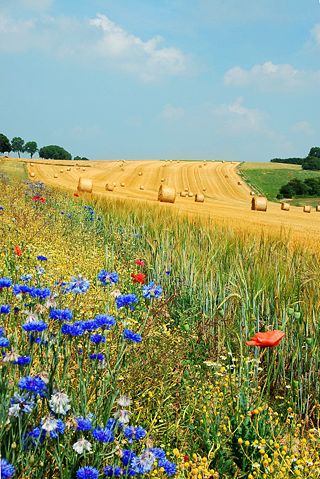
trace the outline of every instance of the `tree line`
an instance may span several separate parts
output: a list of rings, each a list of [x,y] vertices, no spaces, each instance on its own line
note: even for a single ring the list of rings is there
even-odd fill
[[[281,187],[277,196],[278,199],[287,198],[292,198],[296,196],[313,196],[320,197],[320,177],[315,178],[309,178],[302,180],[296,178],[291,180],[286,184]]]
[[[10,141],[8,137],[0,132],[0,153],[9,153],[12,151],[18,154],[20,159],[21,153],[28,153],[32,159],[35,153],[38,152],[40,158],[49,159],[72,160],[72,155],[66,150],[62,147],[57,145],[49,145],[38,148],[37,141],[29,141],[25,142],[21,137],[15,137]],[[85,157],[75,156],[73,160],[89,160]]]
[[[269,161],[276,163],[280,163],[297,164],[302,166],[302,169],[307,170],[320,170],[320,147],[312,147],[309,152],[308,156],[304,158],[292,157],[294,158],[283,158],[285,159],[278,158],[274,158]]]

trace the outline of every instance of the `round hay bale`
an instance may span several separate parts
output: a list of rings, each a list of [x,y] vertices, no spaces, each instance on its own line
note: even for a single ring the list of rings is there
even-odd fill
[[[240,186],[242,185],[242,182],[240,181],[239,180],[237,184]]]
[[[34,165],[34,163],[30,163],[30,166],[33,167]]]
[[[204,201],[204,195],[201,193],[197,193],[195,196],[195,202],[203,203]]]
[[[79,192],[83,192],[92,193],[93,184],[91,179],[87,178],[80,177],[79,179],[78,186],[77,188]]]
[[[142,176],[143,173],[141,171],[137,174],[140,176]]]
[[[117,186],[116,183],[113,183],[113,186],[116,187]]]
[[[120,183],[121,188],[122,187],[125,187],[125,183],[121,182],[123,183]]]
[[[187,193],[188,193],[189,189],[187,188],[186,187],[184,191]]]
[[[188,194],[184,191],[181,191],[180,193],[180,197],[186,197],[187,195]]]
[[[144,185],[140,185],[140,190],[144,190]]]
[[[165,178],[161,178],[161,182],[164,182],[165,180]]]
[[[205,186],[202,190],[204,193],[206,190]]]
[[[255,195],[254,191],[250,191],[250,196],[254,196]]]
[[[225,175],[225,178],[229,178],[228,175]]]
[[[110,183],[107,183],[105,186],[106,191],[114,191],[114,185]]]
[[[316,207],[316,211],[319,212],[320,212],[320,205],[317,205]]]
[[[281,210],[288,211],[289,211],[290,207],[290,204],[285,202],[282,202],[281,205]]]
[[[35,173],[33,171],[31,174],[30,172],[30,175],[33,179],[35,177]]]
[[[56,174],[55,173],[54,178],[58,178],[58,175]]]
[[[193,197],[193,195],[194,197],[193,192],[189,191],[188,196],[189,197]]]
[[[85,172],[87,170],[84,168],[82,168],[82,171]]]
[[[161,203],[162,202],[174,203],[176,198],[176,191],[174,188],[163,185],[160,185],[160,186],[158,194],[158,199]]]
[[[65,171],[62,169],[60,169],[60,173],[63,173]]]
[[[68,167],[67,170],[68,172],[71,171],[71,167]]]
[[[255,211],[267,211],[267,200],[265,197],[259,196],[257,197],[253,197],[251,203],[251,209]]]
[[[306,205],[303,207],[303,211],[307,213],[311,213],[311,207],[310,205]]]

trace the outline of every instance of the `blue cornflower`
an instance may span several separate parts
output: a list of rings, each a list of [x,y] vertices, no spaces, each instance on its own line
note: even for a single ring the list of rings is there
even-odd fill
[[[94,320],[98,327],[103,327],[108,330],[112,328],[116,323],[116,321],[114,317],[113,316],[100,314],[95,317]]]
[[[118,309],[129,306],[132,311],[133,309],[133,304],[138,302],[138,299],[136,295],[134,294],[129,294],[125,295],[121,295],[117,296],[116,301],[117,310]]]
[[[33,288],[30,287],[26,285],[15,284],[12,291],[14,295],[22,294],[26,294],[31,292]]]
[[[140,426],[136,427],[132,426],[127,426],[124,430],[123,432],[129,443],[130,443],[134,440],[139,440],[146,436],[146,431]]]
[[[97,429],[93,429],[92,434],[95,439],[100,442],[107,443],[113,442],[114,440],[114,436],[111,430],[107,428],[95,428]]]
[[[171,476],[175,475],[177,467],[175,463],[168,461],[170,460],[163,459],[165,460],[160,460],[158,463],[158,467],[161,468],[163,468],[168,476]]]
[[[21,276],[20,279],[21,281],[28,282],[32,280],[32,275],[30,274],[25,274]]]
[[[1,479],[9,479],[13,477],[15,473],[15,469],[13,465],[9,463],[6,459],[1,459],[0,462],[0,475]]]
[[[63,310],[55,309],[51,309],[49,314],[50,318],[54,320],[67,321],[71,321],[71,320],[73,317],[73,312],[68,309]]]
[[[9,314],[11,310],[11,309],[10,305],[0,305],[0,314]]]
[[[150,451],[151,450],[145,450],[140,456],[133,459],[132,458],[131,465],[132,469],[138,474],[145,474],[151,471],[151,470],[156,458],[155,457]]]
[[[77,424],[76,430],[79,431],[88,431],[92,429],[92,423],[91,419],[87,418],[83,418],[82,416],[76,418]]]
[[[10,342],[7,338],[3,337],[0,337],[0,346],[1,348],[5,348],[10,346]]]
[[[49,435],[51,439],[55,439],[57,438],[59,434],[63,434],[65,429],[65,425],[63,421],[52,416],[50,416],[41,421],[41,428],[44,432],[45,430],[46,435],[50,434]]]
[[[0,211],[4,211],[5,208],[1,205],[0,207]]]
[[[169,271],[168,269],[165,273],[167,274],[165,275],[170,275],[171,273],[170,269]]]
[[[47,261],[47,257],[42,255],[38,255],[37,258],[39,261]]]
[[[108,272],[105,270],[101,270],[97,276],[102,285],[105,286],[118,283],[119,279],[119,277],[117,273],[115,272]]]
[[[25,331],[30,332],[41,332],[47,329],[48,327],[48,325],[44,322],[41,320],[35,321],[30,321],[22,325],[22,327]]]
[[[143,295],[144,297],[149,299],[154,298],[158,298],[161,296],[162,292],[163,291],[161,286],[160,285],[156,285],[154,281],[143,287]]]
[[[35,447],[38,445],[43,443],[46,437],[46,431],[44,430],[40,427],[36,427],[28,433],[25,437],[25,442],[26,442],[32,446]]]
[[[166,455],[165,451],[161,448],[150,448],[150,452],[159,460],[160,459],[166,459]]]
[[[100,353],[96,353],[98,354],[92,354],[90,355],[90,359],[100,361],[104,361],[105,357],[104,354]]]
[[[0,337],[3,337],[5,333],[4,328],[0,327]]]
[[[94,331],[99,328],[99,326],[96,322],[95,320],[88,320],[86,321],[82,321],[82,326],[84,331]]]
[[[27,393],[28,394],[23,394],[21,395],[17,393],[14,393],[14,395],[10,401],[9,414],[9,416],[19,417],[20,413],[30,413],[33,409],[35,405],[35,402],[31,394]]]
[[[98,479],[99,473],[97,469],[93,467],[87,466],[80,468],[77,470],[76,475],[77,479]]]
[[[125,328],[123,336],[125,340],[136,342],[140,343],[142,340],[142,336],[136,333],[131,330]]]
[[[79,321],[77,321],[77,322],[69,324],[68,323],[64,323],[61,328],[61,330],[62,334],[66,334],[70,336],[81,336],[83,335],[85,331],[83,326],[83,322]]]
[[[72,280],[70,281],[65,289],[65,292],[71,292],[69,293],[79,294],[87,292],[90,286],[90,282],[85,278],[84,278],[80,275],[77,277],[72,277]]]
[[[109,418],[106,425],[107,428],[112,431],[118,426],[120,426],[120,424],[116,419],[110,418]]]
[[[12,286],[12,280],[9,278],[0,278],[0,291],[3,288],[8,288]]]
[[[44,299],[50,296],[51,294],[51,292],[49,288],[43,288],[45,289],[37,288],[31,288],[31,290],[29,293],[30,296],[34,298],[37,298]]]
[[[48,340],[45,340],[40,337],[35,337],[34,335],[30,334],[28,336],[31,344],[35,343],[41,345],[47,346],[48,344]]]
[[[137,457],[133,450],[128,449],[124,449],[121,453],[121,460],[124,465],[124,466],[128,466],[131,462],[133,459]]]
[[[15,364],[20,365],[22,366],[30,364],[31,360],[31,357],[29,356],[20,356],[12,363]]]
[[[40,395],[41,397],[45,397],[46,393],[46,384],[40,377],[36,376],[34,377],[30,376],[26,376],[26,377],[21,378],[18,384],[21,390],[22,389],[26,390],[36,395]]]
[[[36,269],[37,276],[38,275],[40,276],[44,274],[45,270],[43,267],[36,266],[38,267],[34,268]]]
[[[105,476],[110,477],[119,477],[123,475],[123,473],[122,469],[118,466],[112,466],[108,465],[104,468],[104,472]]]
[[[106,337],[103,335],[97,334],[95,334],[90,336],[90,341],[96,344],[105,343],[106,341]]]

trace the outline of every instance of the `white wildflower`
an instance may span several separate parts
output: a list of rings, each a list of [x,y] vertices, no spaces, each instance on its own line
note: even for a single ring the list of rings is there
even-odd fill
[[[132,401],[131,400],[128,395],[121,395],[117,401],[117,404],[121,407],[125,408],[130,406]]]
[[[66,394],[61,392],[57,392],[51,396],[49,403],[51,409],[54,413],[59,414],[65,415],[70,409],[71,408],[70,404],[70,400]]]
[[[82,436],[82,438],[75,443],[74,443],[72,447],[78,454],[82,454],[84,452],[90,452],[92,448],[92,444],[84,438]]]

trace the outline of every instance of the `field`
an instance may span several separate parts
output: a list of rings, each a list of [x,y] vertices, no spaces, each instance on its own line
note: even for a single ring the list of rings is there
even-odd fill
[[[190,479],[255,478],[320,478],[320,367],[319,292],[320,270],[317,235],[316,213],[306,215],[297,207],[287,213],[279,211],[279,205],[270,203],[267,213],[250,211],[250,188],[244,184],[238,185],[237,165],[223,162],[202,163],[126,162],[125,167],[116,162],[91,162],[67,172],[67,164],[35,163],[26,167],[36,180],[24,184],[6,168],[6,175],[0,177],[0,316],[1,322],[0,345],[4,352],[0,366],[0,440],[3,477],[23,479],[57,478],[137,477]],[[192,198],[178,198],[174,205],[157,204],[157,191],[161,178],[178,189],[190,188],[195,193],[206,187],[204,204],[195,204]],[[282,330],[285,335],[275,347],[249,346],[245,343],[259,331]],[[94,179],[94,195],[74,196],[80,174]],[[126,184],[110,193],[103,190],[107,181]],[[23,173],[24,162],[15,167]]]
[[[271,201],[277,201],[276,197],[279,192],[280,187],[287,183],[289,180],[297,178],[303,181],[304,179],[318,177],[320,176],[320,172],[316,171],[308,171],[302,170],[301,166],[297,165],[289,165],[273,163],[242,163],[240,169],[240,173],[246,181],[263,194]],[[316,206],[319,202],[319,198],[305,198],[291,200],[291,205],[302,206],[307,203]]]

